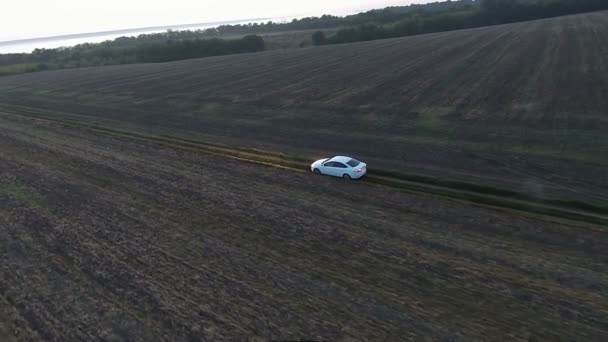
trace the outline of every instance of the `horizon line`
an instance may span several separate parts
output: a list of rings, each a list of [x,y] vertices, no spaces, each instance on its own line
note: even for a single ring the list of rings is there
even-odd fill
[[[175,28],[186,28],[207,25],[213,26],[216,25],[242,23],[248,23],[256,21],[261,21],[265,20],[278,19],[278,18],[267,18],[251,18],[247,19],[206,22],[194,23],[186,24],[166,25],[152,26],[133,28],[118,29],[112,30],[79,33],[67,34],[52,36],[39,37],[9,40],[5,41],[0,41],[0,46],[14,45],[46,41],[69,39],[73,39],[85,37],[91,37],[109,35],[124,33],[133,33],[143,31],[151,31]]]

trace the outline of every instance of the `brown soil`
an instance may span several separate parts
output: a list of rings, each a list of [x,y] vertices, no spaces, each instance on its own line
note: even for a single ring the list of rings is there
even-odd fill
[[[0,334],[14,340],[101,340],[120,341],[251,339],[384,340],[529,340],[605,340],[608,335],[608,232],[602,227],[473,206],[430,196],[407,194],[385,187],[254,165],[36,120],[0,115],[0,246]]]
[[[199,59],[170,63],[75,69],[0,78],[0,109],[10,112],[47,113],[60,117],[73,117],[119,127],[221,143],[239,147],[254,147],[311,157],[345,153],[363,159],[373,168],[424,175],[480,184],[550,199],[573,200],[608,207],[608,134],[608,95],[608,11],[529,22],[362,43]]]

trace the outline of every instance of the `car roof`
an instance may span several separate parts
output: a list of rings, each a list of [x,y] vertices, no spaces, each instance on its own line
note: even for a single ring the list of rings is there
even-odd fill
[[[352,159],[351,157],[343,156],[336,156],[332,158],[331,157],[330,161],[334,161],[343,163],[345,164]]]

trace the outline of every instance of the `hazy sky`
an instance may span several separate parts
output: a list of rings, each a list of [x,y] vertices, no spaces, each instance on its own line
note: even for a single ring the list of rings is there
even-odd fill
[[[432,0],[216,0],[65,0],[5,0],[0,13],[0,41],[75,33],[91,32],[127,28],[195,23],[239,19],[302,16],[300,15],[341,14],[351,11],[414,3],[430,2]]]

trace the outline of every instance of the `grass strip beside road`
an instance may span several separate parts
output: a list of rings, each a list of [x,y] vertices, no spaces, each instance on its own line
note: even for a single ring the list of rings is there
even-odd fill
[[[403,174],[385,170],[370,169],[365,179],[365,183],[371,183],[411,192],[426,193],[487,206],[504,208],[602,225],[608,225],[608,208],[601,207],[582,202],[557,199],[543,199],[507,190],[471,183],[460,182],[412,174]],[[128,138],[141,140],[200,153],[211,154],[260,165],[308,173],[311,160],[305,156],[291,155],[255,149],[238,148],[171,136],[146,134],[118,129],[70,118],[60,118],[44,114],[24,113],[2,113],[1,114],[53,122],[65,125]]]

